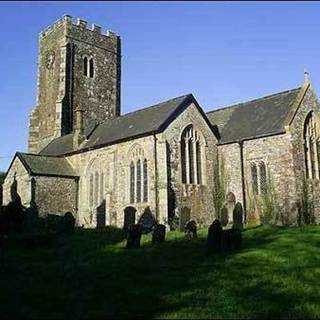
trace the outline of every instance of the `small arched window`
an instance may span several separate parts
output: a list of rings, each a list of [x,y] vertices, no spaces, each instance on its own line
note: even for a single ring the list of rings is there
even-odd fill
[[[257,168],[256,164],[252,163],[254,164],[251,164],[251,174],[252,190],[254,195],[257,195],[258,193],[258,179]]]
[[[86,76],[88,76],[88,59],[89,58],[85,57],[83,59],[83,74]]]
[[[259,164],[260,178],[260,193],[264,195],[267,191],[267,177],[266,166],[264,162],[260,162]]]
[[[90,58],[89,63],[89,74],[90,78],[93,78],[94,76],[94,65],[93,58]]]
[[[203,169],[202,161],[201,148],[202,148],[200,139],[198,133],[194,130],[192,124],[184,129],[181,136],[180,146],[181,162],[181,171],[182,183],[187,184],[202,184],[203,181],[202,176],[202,167]]]
[[[305,161],[306,171],[308,179],[319,179],[319,170],[318,147],[318,137],[315,118],[313,111],[308,116],[305,122],[304,131],[304,141]]]
[[[131,162],[130,167],[130,203],[134,203],[135,199],[135,166],[133,162]]]
[[[143,202],[148,202],[148,173],[147,160],[145,159],[143,163]]]

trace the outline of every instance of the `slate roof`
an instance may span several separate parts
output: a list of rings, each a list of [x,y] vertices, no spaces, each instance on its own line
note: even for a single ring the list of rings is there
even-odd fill
[[[71,166],[65,158],[60,157],[44,156],[32,154],[17,152],[16,155],[19,158],[30,174],[38,175],[53,176],[69,177],[73,178],[77,177],[77,175]]]
[[[81,150],[93,148],[118,142],[137,137],[162,131],[171,120],[178,116],[179,113],[191,102],[197,103],[192,94],[187,94],[155,105],[126,114],[104,122],[98,125],[96,129],[92,133],[86,142],[81,146]],[[54,140],[39,153],[43,155],[60,155],[73,152],[73,134],[69,134]],[[212,127],[210,122],[207,120],[209,126]],[[198,109],[205,115],[201,108]]]
[[[291,107],[295,102],[302,87],[299,87],[294,89],[274,94],[254,100],[207,112],[207,116],[212,124],[218,126],[220,137],[220,144],[229,143],[245,139],[250,139],[263,136],[282,133],[285,131],[284,124],[287,117],[292,109]]]

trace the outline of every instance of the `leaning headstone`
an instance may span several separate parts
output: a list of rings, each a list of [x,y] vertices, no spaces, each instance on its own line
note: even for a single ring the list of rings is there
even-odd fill
[[[226,206],[224,206],[221,211],[221,219],[220,219],[222,226],[225,226],[223,227],[227,226],[229,219],[228,214],[228,210]]]
[[[165,241],[166,230],[166,226],[162,224],[156,224],[154,227],[153,233],[152,236],[152,243],[154,244],[161,243]]]
[[[216,219],[209,227],[208,229],[207,244],[206,242],[207,249],[207,253],[221,252],[219,251],[221,251],[222,231],[223,233],[222,227],[220,221]]]
[[[237,202],[233,211],[233,227],[234,229],[238,229],[242,230],[243,228],[243,209],[241,203]]]
[[[135,224],[131,226],[128,231],[127,241],[126,248],[139,248],[142,234],[142,228],[140,224]]]
[[[195,220],[191,219],[185,225],[185,230],[186,238],[190,240],[196,238],[197,238],[197,225]]]

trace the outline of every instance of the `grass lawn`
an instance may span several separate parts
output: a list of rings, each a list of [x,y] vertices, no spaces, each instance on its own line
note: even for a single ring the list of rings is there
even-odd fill
[[[76,232],[70,239],[61,239],[49,249],[22,249],[13,244],[7,254],[5,268],[0,274],[0,317],[11,317],[16,316],[49,318],[110,317],[188,318],[266,318],[270,317],[295,318],[299,317],[320,318],[320,227],[307,227],[300,229],[258,227],[243,231],[244,241],[242,251],[225,256],[221,255],[205,256],[205,246],[206,230],[201,230],[198,240],[190,242],[186,241],[183,234],[178,232],[169,232],[165,243],[156,247],[151,247],[150,236],[144,236],[142,249],[126,250],[118,232],[111,231],[100,234],[93,230],[84,230]]]

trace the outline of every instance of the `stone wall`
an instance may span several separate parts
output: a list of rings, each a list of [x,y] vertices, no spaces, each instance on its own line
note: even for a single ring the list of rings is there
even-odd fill
[[[274,136],[251,140],[244,142],[244,165],[246,192],[248,218],[253,215],[259,214],[259,209],[256,207],[252,209],[252,201],[260,199],[254,199],[252,187],[251,165],[256,163],[258,171],[258,187],[260,190],[261,179],[261,174],[259,171],[259,165],[262,161],[266,165],[267,175],[270,181],[270,188],[274,188],[276,192],[276,197],[275,201],[279,204],[281,212],[291,224],[296,218],[296,212],[294,212],[294,204],[297,199],[296,181],[293,163],[293,149],[291,143],[291,138],[290,134],[283,134]],[[255,209],[256,213],[252,213],[253,209]]]
[[[151,135],[137,139],[73,155],[67,158],[78,173],[80,177],[79,184],[79,199],[78,203],[79,213],[79,224],[89,227],[96,227],[96,216],[98,208],[105,200],[106,223],[120,227],[123,225],[125,208],[131,206],[137,210],[136,215],[136,222],[140,217],[148,206],[153,215],[157,217],[159,221],[163,221],[166,211],[161,210],[161,212],[156,209],[156,192],[158,192],[155,180],[155,168],[156,164],[154,155],[155,145],[155,137]],[[130,203],[130,164],[132,160],[136,163],[138,159],[142,160],[146,159],[148,166],[148,202]],[[94,190],[99,190],[93,195],[94,201],[90,205],[90,180],[92,175],[93,177]],[[103,176],[103,184],[102,189],[100,184]],[[96,173],[98,182],[95,182]]]
[[[233,193],[236,199],[236,202],[240,202],[243,203],[242,198],[243,200],[242,185],[241,165],[240,156],[240,147],[238,143],[231,143],[233,144],[219,145],[218,150],[221,161],[225,168],[227,184],[227,194],[231,192]]]
[[[40,216],[44,216],[47,214],[64,214],[68,211],[72,213],[76,216],[77,210],[77,181],[74,179],[57,177],[39,176],[34,176],[35,184],[35,194],[34,192],[35,202],[37,205]]]
[[[214,218],[215,214],[213,199],[213,183],[214,164],[217,154],[217,140],[209,127],[195,105],[192,104],[172,122],[163,134],[163,140],[167,140],[168,156],[167,170],[169,171],[168,191],[168,195],[169,216],[179,216],[183,207],[191,208],[191,217],[195,219],[201,225],[207,225],[211,223]],[[202,168],[203,183],[199,185],[189,184],[183,184],[181,174],[181,159],[180,138],[183,131],[191,123],[194,128],[204,138]]]
[[[17,190],[16,190],[20,197],[23,205],[28,207],[30,203],[31,199],[31,178],[27,171],[23,165],[18,157],[16,157],[7,175],[3,184],[3,204],[6,205],[12,200],[11,194],[13,185],[16,180],[17,187]]]
[[[302,182],[306,174],[305,158],[304,149],[304,127],[306,119],[309,113],[313,111],[316,117],[317,124],[319,129],[320,119],[320,108],[318,100],[315,92],[311,85],[310,86],[307,82],[303,88],[304,92],[300,106],[297,111],[292,121],[288,126],[288,129],[291,134],[291,141],[293,148],[294,169],[296,177],[297,184],[297,188],[299,195],[300,200],[302,198],[301,194]],[[315,212],[316,220],[320,223],[320,200],[319,196],[320,192],[320,183],[318,179],[309,180],[310,185],[313,189],[314,202],[315,208]],[[318,155],[320,155],[319,150],[318,151]]]

